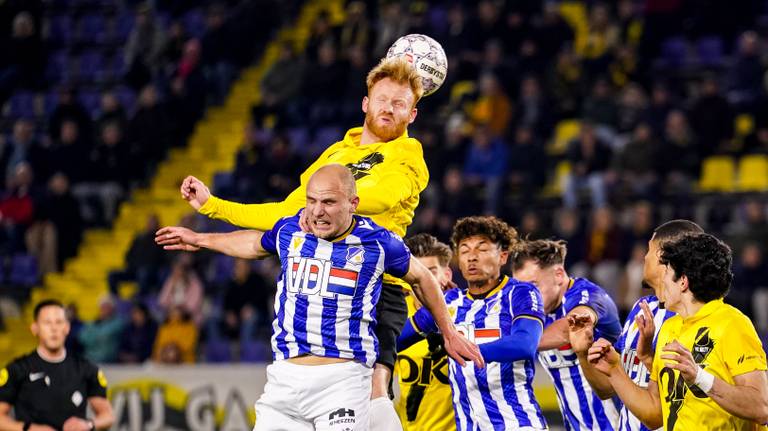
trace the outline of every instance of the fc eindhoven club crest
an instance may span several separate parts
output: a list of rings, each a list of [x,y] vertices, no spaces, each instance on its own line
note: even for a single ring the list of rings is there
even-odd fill
[[[361,265],[364,260],[364,249],[361,247],[349,247],[347,250],[346,261],[352,264],[357,265]]]

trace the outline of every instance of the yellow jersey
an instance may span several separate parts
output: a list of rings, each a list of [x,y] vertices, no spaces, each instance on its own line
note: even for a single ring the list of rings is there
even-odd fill
[[[685,319],[677,315],[665,321],[659,332],[651,377],[658,384],[665,431],[702,430],[744,431],[763,430],[764,427],[753,422],[731,415],[698,388],[688,386],[677,371],[664,366],[663,346],[675,340],[690,350],[696,363],[715,376],[730,384],[734,384],[734,377],[749,372],[768,369],[765,354],[755,329],[748,317],[730,305],[726,304],[720,299],[705,304],[696,314]]]
[[[263,230],[271,229],[280,218],[293,215],[306,206],[306,184],[313,173],[321,167],[330,164],[343,164],[351,170],[355,178],[360,202],[356,213],[368,217],[381,226],[403,236],[411,223],[419,200],[419,194],[427,187],[429,176],[420,141],[408,136],[407,132],[392,141],[361,145],[362,127],[349,129],[343,139],[327,148],[300,176],[300,185],[281,202],[257,204],[241,204],[224,200],[211,196],[198,211],[203,214],[241,227]],[[405,282],[385,274],[384,282],[408,287]]]
[[[442,348],[434,352],[430,350],[430,346],[428,340],[423,340],[398,353],[395,369],[400,389],[400,397],[396,405],[396,409],[401,420],[404,431],[451,431],[456,429],[449,378],[448,358]],[[406,299],[410,316],[416,311],[413,295],[408,295]]]

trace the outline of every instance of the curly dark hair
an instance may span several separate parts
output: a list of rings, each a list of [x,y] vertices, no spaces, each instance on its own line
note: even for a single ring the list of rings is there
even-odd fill
[[[527,240],[522,242],[516,251],[513,260],[513,270],[517,271],[521,269],[527,261],[532,261],[537,264],[542,268],[547,268],[556,265],[563,265],[567,251],[566,242],[562,240]]]
[[[428,257],[433,256],[438,258],[438,261],[441,266],[447,266],[452,258],[453,254],[451,249],[448,245],[441,242],[435,237],[426,233],[420,233],[404,239],[406,244],[410,250],[412,255],[416,257]]]
[[[474,236],[482,236],[487,238],[492,242],[498,244],[502,250],[512,251],[519,245],[520,241],[517,231],[502,220],[494,216],[472,216],[459,219],[454,226],[451,240],[454,250],[458,249],[459,244],[465,239]]]
[[[677,281],[684,274],[688,279],[689,288],[696,300],[705,303],[722,298],[728,293],[733,279],[733,274],[731,270],[732,260],[732,252],[728,245],[710,234],[702,233],[694,233],[681,236],[676,239],[662,243],[661,248],[660,262],[671,267],[675,273],[674,280]]]

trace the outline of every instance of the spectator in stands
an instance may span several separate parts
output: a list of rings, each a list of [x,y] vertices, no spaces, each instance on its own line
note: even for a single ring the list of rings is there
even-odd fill
[[[41,173],[45,171],[48,166],[49,158],[46,149],[41,146],[35,137],[35,129],[32,120],[21,118],[14,123],[12,136],[3,146],[3,153],[0,160],[3,164],[0,168],[1,181],[4,185],[8,175],[13,174],[13,168],[20,163],[25,162],[29,163],[33,168]]]
[[[741,35],[737,52],[733,64],[728,72],[727,81],[727,99],[735,107],[748,108],[754,105],[765,92],[763,86],[764,67],[760,58],[761,42],[757,33],[753,31],[747,31]]]
[[[579,192],[586,187],[590,189],[592,206],[596,208],[603,207],[607,202],[605,178],[605,174],[609,167],[612,155],[610,146],[598,138],[593,125],[588,122],[583,122],[581,128],[579,137],[569,143],[566,154],[567,158],[570,162],[572,171],[567,177],[563,196],[564,204],[569,208],[576,208],[579,202]]]
[[[541,19],[537,24],[535,29],[536,33],[536,39],[539,43],[539,48],[542,56],[546,58],[555,58],[567,43],[573,41],[574,37],[574,32],[570,25],[565,21],[560,13],[558,4],[553,2],[546,2],[544,6],[543,13]]]
[[[449,235],[456,220],[476,213],[476,208],[482,208],[484,203],[481,199],[481,195],[467,185],[463,176],[460,168],[453,166],[447,169],[443,181],[443,191],[440,196],[440,200],[439,205],[441,217],[439,223],[441,231],[446,234],[439,236],[445,238]]]
[[[616,304],[619,309],[620,315],[626,316],[640,297],[644,296],[643,287],[643,278],[644,258],[647,251],[647,245],[638,242],[634,244],[631,250],[630,258],[623,270],[619,283],[617,291]]]
[[[261,328],[268,328],[271,321],[270,301],[274,294],[274,290],[266,280],[253,270],[251,261],[243,259],[236,259],[233,273],[225,288],[221,318],[210,318],[208,326],[208,338],[219,340],[225,338],[231,341],[245,341],[252,340],[258,335],[257,330]]]
[[[102,93],[100,104],[100,111],[96,123],[97,130],[101,130],[107,123],[117,123],[121,129],[124,129],[127,123],[127,115],[125,110],[118,99],[114,91],[109,90]]]
[[[79,355],[83,355],[83,347],[79,339],[79,335],[84,325],[79,316],[78,308],[76,303],[72,302],[67,305],[65,310],[67,318],[70,324],[70,329],[65,342],[65,347],[68,352]]]
[[[507,145],[501,138],[495,137],[489,127],[479,126],[474,133],[465,160],[463,172],[469,185],[481,187],[484,191],[484,214],[495,214],[498,209],[500,195],[503,178],[507,171],[507,164],[509,155]]]
[[[128,125],[126,136],[126,142],[132,163],[132,169],[136,172],[135,177],[143,179],[150,170],[165,154],[169,146],[169,124],[173,120],[168,116],[164,105],[159,103],[157,91],[154,85],[150,84],[142,89],[139,95],[136,111]]]
[[[467,35],[469,34],[468,25],[465,11],[461,3],[454,3],[448,8],[447,21],[447,31],[444,37],[441,38],[441,43],[448,57],[452,59],[458,59],[461,54],[462,57],[466,46],[468,45],[468,39]],[[448,63],[453,63],[450,59]]]
[[[503,83],[511,83],[516,81],[515,71],[510,59],[504,52],[504,47],[501,41],[497,39],[492,39],[485,44],[482,55],[482,59],[477,66],[478,72],[478,76],[482,76],[487,74],[491,74],[495,76]]]
[[[91,361],[97,363],[112,363],[117,361],[121,337],[125,323],[121,316],[116,313],[114,299],[110,296],[106,296],[99,302],[99,314],[97,319],[93,322],[85,324],[79,335],[79,340],[83,346],[84,352],[84,356]]]
[[[72,119],[67,119],[62,122],[60,127],[56,132],[50,152],[50,172],[63,172],[74,184],[86,178],[90,168],[87,155],[90,153],[91,149],[89,142],[82,138],[82,134],[77,122]]]
[[[178,113],[182,117],[181,136],[186,137],[192,126],[202,114],[206,101],[207,81],[200,63],[201,57],[201,48],[200,41],[196,39],[190,39],[186,43],[180,60],[171,83],[171,94],[181,106],[176,106],[172,113]]]
[[[642,87],[635,83],[629,83],[622,89],[618,106],[617,119],[617,132],[624,133],[633,131],[643,118],[646,113],[648,105],[647,99]]]
[[[303,87],[301,94],[308,103],[307,112],[310,128],[319,127],[338,123],[339,105],[339,96],[343,94],[346,85],[345,80],[347,75],[346,65],[338,59],[337,50],[334,44],[330,42],[319,45],[317,59],[307,67],[302,81]]]
[[[211,86],[212,101],[219,104],[223,103],[234,75],[233,44],[237,42],[230,33],[230,27],[224,25],[226,17],[221,5],[215,4],[209,8],[206,18],[206,32],[201,41],[202,49],[202,60],[206,73],[210,77],[209,82]]]
[[[618,26],[615,23],[611,16],[610,10],[608,4],[596,3],[592,5],[589,15],[588,28],[582,37],[577,37],[576,42],[577,51],[586,61],[585,65],[592,75],[598,75],[604,72],[610,55],[618,44],[620,35]]]
[[[743,247],[738,260],[734,266],[734,284],[727,297],[726,301],[738,308],[753,320],[757,329],[761,335],[765,336],[768,330],[768,271],[764,255],[765,243],[749,242]]]
[[[153,348],[152,357],[154,361],[168,364],[191,363],[195,362],[196,352],[198,340],[198,330],[196,326],[180,307],[174,306],[169,311],[167,320],[159,327]]]
[[[256,125],[261,127],[266,116],[275,114],[278,127],[293,124],[296,118],[290,118],[289,104],[298,96],[303,84],[305,64],[303,59],[295,53],[292,41],[286,41],[281,44],[279,58],[267,71],[260,82],[261,102],[253,107],[253,119]]]
[[[26,11],[22,11],[13,18],[10,37],[6,39],[5,34],[0,43],[3,52],[7,54],[0,61],[0,103],[5,99],[1,97],[16,88],[22,88],[32,90],[40,90],[44,84],[43,75],[45,64],[45,48],[38,32],[32,15]]]
[[[586,234],[586,262],[592,267],[592,277],[615,298],[617,297],[617,288],[621,272],[621,264],[623,264],[622,248],[626,237],[625,233],[616,220],[614,211],[609,207],[605,206],[593,210],[591,221]]]
[[[517,123],[520,125],[529,127],[538,136],[545,136],[552,130],[551,117],[551,112],[549,108],[549,104],[541,90],[540,84],[537,77],[533,76],[527,76],[521,81],[518,106]]]
[[[67,121],[72,121],[76,124],[79,137],[87,144],[92,128],[92,121],[90,115],[78,100],[75,90],[70,87],[62,87],[59,92],[57,104],[49,118],[48,125],[48,131],[51,136],[59,136],[62,130],[63,123]]]
[[[332,23],[330,13],[326,10],[320,10],[310,28],[310,34],[305,49],[306,54],[310,62],[316,62],[319,60],[320,48],[323,45],[328,44],[334,47],[338,47],[338,28]],[[404,21],[401,16],[397,18]]]
[[[62,173],[58,172],[52,176],[48,183],[48,187],[44,199],[40,199],[40,205],[37,211],[39,218],[50,220],[55,228],[57,241],[57,268],[63,268],[64,261],[76,255],[83,228],[79,204],[70,191],[69,179]]]
[[[586,240],[578,213],[567,208],[560,208],[555,212],[554,233],[555,237],[566,241],[568,245],[568,252],[566,256],[566,262],[570,272],[574,272],[585,276],[587,272],[585,268],[586,252]]]
[[[170,274],[166,279],[159,294],[158,303],[167,314],[170,310],[178,308],[181,312],[192,317],[195,323],[199,326],[203,319],[202,312],[204,289],[202,282],[195,272],[192,266],[193,260],[191,255],[187,254],[181,254],[176,259],[172,265]]]
[[[340,52],[347,53],[354,48],[360,48],[364,52],[368,52],[372,46],[374,30],[367,16],[367,10],[366,3],[362,1],[352,1],[347,4],[347,11],[344,23],[341,27],[339,34],[339,44]]]
[[[468,37],[468,44],[467,48],[471,53],[473,61],[478,61],[485,45],[492,40],[502,40],[506,33],[504,23],[502,20],[503,14],[499,7],[495,2],[487,0],[483,0],[477,3],[476,16],[471,22],[468,28],[469,32]],[[517,48],[513,46],[507,47],[511,49]]]
[[[509,160],[508,164],[509,184],[513,190],[517,191],[524,197],[526,202],[532,202],[546,181],[546,155],[543,144],[537,139],[531,127],[523,125],[516,129],[513,142],[509,149]]]
[[[386,3],[380,3],[379,16],[376,39],[373,47],[372,58],[379,58],[384,57],[391,44],[399,37],[405,35],[409,23],[407,19],[404,19],[405,13],[403,6],[400,2],[388,2]],[[309,53],[313,52],[308,50]]]
[[[33,220],[34,210],[34,201],[32,193],[32,187],[33,173],[30,165],[24,161],[14,166],[12,175],[8,180],[6,189],[0,198],[0,250],[7,256],[24,251],[24,234]]]
[[[631,198],[653,199],[658,197],[657,191],[658,183],[659,159],[660,155],[658,145],[653,136],[653,131],[648,123],[640,123],[635,128],[631,138],[627,144],[619,150],[613,162],[613,167],[618,176],[618,187]]]
[[[119,292],[119,283],[127,281],[135,281],[138,285],[138,296],[144,298],[157,292],[159,272],[166,262],[166,254],[154,242],[154,234],[160,227],[157,215],[152,214],[147,217],[146,228],[135,236],[125,256],[125,269],[112,271],[108,274],[108,282],[111,293],[117,296]]]
[[[157,325],[150,315],[147,308],[144,304],[139,302],[134,304],[131,310],[130,320],[120,338],[119,359],[120,363],[143,363],[151,357],[154,344],[158,329]]]
[[[287,195],[298,186],[298,180],[303,164],[300,157],[292,150],[287,136],[282,134],[274,137],[271,142],[265,158],[266,166],[269,166],[267,181],[268,186],[266,190],[269,199],[279,199]]]
[[[478,98],[473,107],[470,116],[473,122],[480,125],[488,126],[489,131],[493,137],[503,137],[512,119],[513,105],[511,100],[505,93],[497,77],[492,74],[485,74],[479,78],[479,93]]]
[[[580,114],[582,91],[584,74],[581,64],[570,46],[565,46],[558,54],[554,66],[549,70],[547,80],[547,85],[552,96],[554,115],[560,118],[574,117]]]
[[[758,120],[754,131],[744,139],[743,147],[741,153],[744,154],[757,154],[768,155],[768,123],[760,120]]]
[[[590,95],[586,97],[582,109],[582,117],[598,126],[606,127],[615,130],[618,124],[618,107],[610,84],[606,79],[600,78],[595,81]]]
[[[173,20],[167,30],[167,32],[165,44],[162,50],[162,63],[167,66],[168,65],[176,64],[181,58],[185,43],[189,38],[186,32],[183,22],[179,20]]]
[[[697,137],[697,151],[702,158],[725,150],[728,144],[728,140],[733,136],[733,129],[734,115],[726,99],[720,92],[720,86],[715,76],[706,76],[700,86],[700,95],[695,101],[690,113],[690,123]]]
[[[360,77],[365,76],[372,67],[369,60],[367,51],[361,46],[351,46],[347,52],[347,76],[345,79],[345,85],[343,105],[342,110],[343,122],[346,124],[353,124],[359,120],[360,101],[367,93],[367,87]]]
[[[159,72],[159,68],[165,42],[165,34],[161,23],[155,18],[154,13],[148,3],[139,7],[136,13],[134,26],[128,38],[125,48],[125,57],[124,61],[128,69],[125,79],[130,86],[138,90],[147,84],[155,73]]]
[[[657,81],[652,87],[650,103],[645,118],[652,128],[655,136],[663,136],[665,132],[666,124],[669,113],[674,109],[674,105],[670,91],[667,85]]]
[[[747,244],[751,242],[756,242],[759,244],[768,244],[768,215],[766,212],[765,202],[755,198],[747,199],[742,205],[738,212],[740,216],[732,228],[729,237],[729,243],[734,250],[738,252]]]
[[[685,114],[679,110],[673,110],[667,116],[664,139],[659,152],[664,156],[660,158],[660,171],[665,176],[664,181],[667,190],[674,194],[686,193],[691,190],[692,182],[698,177],[700,168],[700,157],[693,132],[690,129]]]

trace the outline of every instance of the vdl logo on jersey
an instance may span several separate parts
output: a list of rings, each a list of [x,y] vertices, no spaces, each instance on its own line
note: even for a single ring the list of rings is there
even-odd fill
[[[286,274],[286,286],[289,292],[307,295],[318,295],[328,298],[333,298],[338,295],[354,296],[359,275],[358,271],[333,267],[331,261],[322,259],[299,257],[289,257],[287,266],[288,270]],[[362,248],[359,257],[362,259]]]

